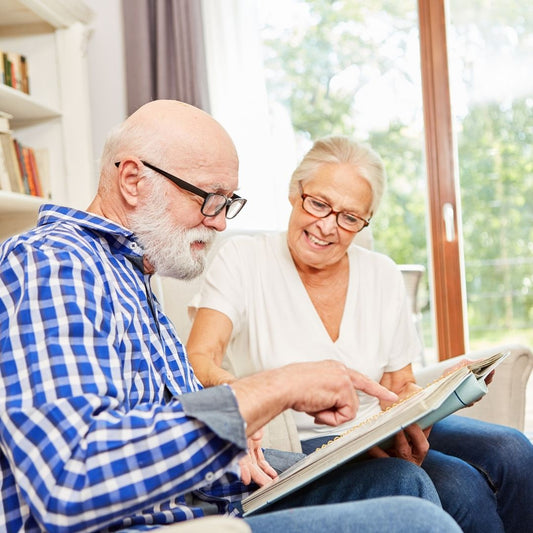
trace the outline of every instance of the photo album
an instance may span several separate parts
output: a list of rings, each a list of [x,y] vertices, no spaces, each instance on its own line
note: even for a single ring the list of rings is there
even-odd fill
[[[302,459],[265,486],[261,487],[242,502],[244,515],[248,515],[276,501],[334,469],[346,462],[358,458],[374,446],[378,445],[385,449],[391,445],[395,433],[415,422],[423,429],[482,398],[487,392],[486,378],[510,353],[495,353],[491,356],[448,371],[442,376],[420,390],[379,413],[359,423],[314,452]]]

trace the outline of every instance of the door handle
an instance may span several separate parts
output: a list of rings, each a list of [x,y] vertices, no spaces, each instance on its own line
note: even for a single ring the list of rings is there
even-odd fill
[[[445,230],[446,241],[451,242],[455,241],[455,213],[453,205],[450,203],[445,203],[443,206],[443,218]]]

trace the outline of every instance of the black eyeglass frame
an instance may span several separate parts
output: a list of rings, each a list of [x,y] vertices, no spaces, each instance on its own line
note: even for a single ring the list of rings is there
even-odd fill
[[[305,212],[316,218],[325,218],[331,215],[331,214],[335,215],[336,221],[338,226],[343,229],[350,232],[354,233],[358,233],[370,224],[370,219],[366,219],[356,214],[345,211],[335,211],[328,203],[321,199],[314,196],[303,193],[303,190],[300,183],[301,196],[302,202],[302,207]],[[315,214],[308,211],[305,207],[305,198],[310,198],[328,207],[329,207],[330,211],[322,216],[315,215]],[[363,222],[365,224],[359,229],[353,230],[345,227],[339,223],[339,215],[342,214],[348,215],[357,219]]]
[[[242,209],[247,202],[247,200],[235,194],[234,194],[229,198],[219,193],[209,193],[185,181],[180,178],[145,161],[141,160],[142,164],[167,178],[180,188],[203,198],[204,200],[201,207],[201,213],[207,217],[212,217],[217,216],[225,207],[226,209],[225,217],[232,220]],[[205,213],[204,210],[210,198],[215,196],[217,196],[225,198],[226,202],[216,209],[214,213],[210,214]],[[228,209],[237,199],[240,207],[235,213],[228,217]],[[121,162],[114,162],[115,166],[118,168]]]

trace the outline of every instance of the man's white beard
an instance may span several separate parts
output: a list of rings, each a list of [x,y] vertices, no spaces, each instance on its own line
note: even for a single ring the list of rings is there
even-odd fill
[[[145,256],[159,275],[185,280],[190,280],[200,275],[205,268],[207,247],[195,253],[191,248],[191,244],[198,241],[210,244],[215,235],[215,230],[201,226],[196,228],[186,229],[175,225],[167,209],[168,201],[163,200],[165,196],[160,185],[154,183],[154,187],[146,205],[139,207],[136,213],[130,218],[130,227],[144,251]]]

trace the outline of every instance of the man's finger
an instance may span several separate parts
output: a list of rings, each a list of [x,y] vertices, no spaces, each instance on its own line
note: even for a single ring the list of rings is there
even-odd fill
[[[337,426],[354,418],[356,414],[358,405],[356,396],[354,393],[354,401],[352,404],[337,406],[331,409],[324,410],[319,412],[309,413],[314,419],[315,423],[333,426]]]
[[[395,393],[364,375],[354,371],[352,371],[350,376],[355,389],[360,390],[383,401],[390,402],[396,402],[399,398]]]

